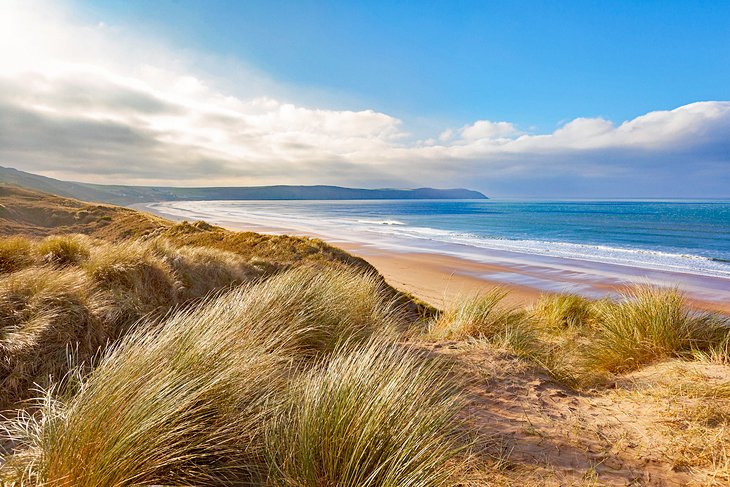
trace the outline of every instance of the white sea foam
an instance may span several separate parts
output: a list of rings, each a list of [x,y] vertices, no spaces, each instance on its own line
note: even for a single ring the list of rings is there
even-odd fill
[[[535,240],[516,240],[488,238],[467,233],[452,232],[438,229],[417,227],[409,227],[405,229],[400,229],[389,232],[391,235],[428,240],[445,243],[455,243],[477,248],[551,257],[629,266],[655,270],[669,271],[730,278],[730,265],[724,262],[720,262],[698,255],[673,253],[644,249],[613,247],[609,246]]]
[[[396,220],[387,220],[367,219],[357,219],[357,223],[371,224],[376,225],[406,225],[406,223]]]

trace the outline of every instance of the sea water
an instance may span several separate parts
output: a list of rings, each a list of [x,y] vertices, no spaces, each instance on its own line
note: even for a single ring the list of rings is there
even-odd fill
[[[354,240],[369,241],[397,247],[399,243],[411,250],[427,250],[452,243],[471,255],[490,250],[626,265],[634,267],[730,278],[730,201],[677,200],[673,201],[521,201],[485,200],[266,201],[206,201],[165,203],[165,211],[202,219],[253,222],[288,229],[342,236],[354,236]]]

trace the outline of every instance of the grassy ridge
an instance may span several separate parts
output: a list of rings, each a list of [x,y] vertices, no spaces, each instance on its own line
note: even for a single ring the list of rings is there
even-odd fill
[[[730,363],[730,319],[723,315],[692,310],[681,293],[674,289],[664,289],[648,286],[638,286],[627,290],[616,300],[607,299],[595,301],[571,294],[545,294],[533,305],[524,309],[516,309],[503,303],[507,292],[498,288],[485,294],[468,297],[441,313],[430,325],[429,338],[433,340],[450,340],[480,339],[502,347],[537,364],[558,380],[573,387],[589,387],[606,380],[612,375],[629,372],[663,359],[678,358],[688,359],[703,358],[716,363]]]
[[[462,408],[457,387],[443,364],[396,344],[400,310],[384,297],[375,278],[351,270],[323,271],[301,268],[207,301],[204,305],[180,311],[152,329],[140,328],[128,335],[102,359],[92,373],[60,391],[54,391],[35,414],[22,414],[8,425],[17,453],[8,458],[0,473],[5,480],[38,485],[227,484],[282,485],[456,485],[462,472],[458,455],[464,446],[455,418]]]
[[[339,306],[339,315],[351,317],[352,329],[364,329],[376,322],[381,329],[395,319],[361,307],[373,299],[393,300],[411,318],[418,316],[420,307],[386,285],[382,279],[367,268],[360,270],[371,276],[369,288],[358,287],[357,300],[344,300],[331,296],[339,291],[336,286],[348,287],[348,263],[358,261],[343,252],[328,254],[328,247],[300,256],[296,251],[308,243],[297,239],[293,243],[282,237],[275,241],[265,240],[263,252],[254,245],[241,241],[250,238],[245,233],[241,238],[229,232],[198,231],[194,225],[183,224],[169,228],[171,232],[140,239],[110,242],[79,235],[53,236],[37,241],[16,237],[0,240],[0,291],[0,408],[30,396],[33,384],[47,385],[50,377],[61,377],[68,368],[68,355],[73,352],[77,360],[87,363],[104,347],[124,335],[131,326],[143,318],[153,321],[171,309],[233,286],[265,279],[296,266],[313,266],[319,269],[318,274],[290,272],[288,287],[296,277],[299,286],[308,289],[312,300],[331,301],[330,307]],[[284,298],[288,292],[274,276],[265,286]],[[213,233],[215,245],[204,246],[198,241],[211,238]],[[295,312],[285,300],[269,306],[287,306],[287,312]],[[305,248],[320,249],[320,242],[314,242]],[[192,238],[179,238],[185,245],[174,242],[175,235]],[[238,248],[238,253],[220,248]],[[281,255],[281,260],[269,260]]]
[[[264,272],[235,254],[212,249],[178,248],[161,239],[110,243],[78,235],[50,237],[40,241],[0,240],[0,267],[15,270],[0,277],[0,405],[4,407],[29,395],[33,384],[48,385],[49,375],[58,378],[68,370],[68,354],[73,353],[81,362],[89,362],[106,344],[122,337],[132,325],[143,317],[153,319],[173,307],[216,290],[258,279]]]
[[[161,218],[126,208],[108,205],[90,203],[13,186],[0,184],[0,237],[23,235],[38,237],[68,233],[82,233],[106,239],[113,239],[137,237],[158,229],[169,227],[172,223]]]

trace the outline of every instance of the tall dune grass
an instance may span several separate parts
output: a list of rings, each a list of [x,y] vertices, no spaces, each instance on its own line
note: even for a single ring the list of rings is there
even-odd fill
[[[307,373],[292,386],[285,411],[268,428],[267,444],[272,470],[272,485],[307,486],[335,485],[345,487],[392,486],[430,486],[457,485],[463,472],[460,457],[464,447],[463,436],[457,417],[463,405],[458,394],[458,389],[441,364],[396,345],[376,340],[359,349],[341,348],[328,363]]]
[[[170,266],[151,251],[148,245],[134,240],[111,246],[93,254],[83,267],[97,287],[107,293],[116,305],[113,316],[107,317],[108,321],[122,325],[128,325],[151,313],[160,313],[178,302],[178,290],[180,285]]]
[[[59,266],[78,265],[88,259],[91,253],[89,247],[89,239],[79,235],[60,235],[58,236],[50,236],[37,243],[33,248],[33,252],[42,263]]]
[[[88,277],[79,269],[30,268],[9,275],[0,281],[0,407],[5,407],[12,401],[25,395],[35,382],[44,383],[50,376],[61,377],[68,369],[68,354],[72,349],[86,359],[90,358],[108,339],[105,329],[98,320],[97,313],[109,307],[110,303],[90,286]]]
[[[8,273],[0,286],[0,351],[4,360],[0,367],[0,406],[6,407],[13,402],[30,396],[32,384],[48,385],[51,378],[57,379],[67,371],[69,350],[74,350],[80,362],[88,362],[107,345],[125,334],[132,325],[142,319],[158,319],[173,307],[237,285],[258,281],[263,273],[239,255],[228,251],[190,246],[178,247],[166,240],[157,239],[108,243],[81,236],[65,236],[32,243],[24,240],[4,242],[7,253],[19,262],[18,256],[35,256],[36,260],[24,269]],[[332,268],[319,266],[275,276],[252,292],[247,288],[223,298],[242,314],[240,319],[248,323],[255,321],[242,315],[265,316],[296,337],[302,356],[313,356],[333,350],[342,340],[365,339],[376,331],[395,331],[401,324],[401,314],[389,299],[383,282],[375,275],[366,276],[343,266]]]
[[[176,278],[180,282],[179,299],[183,301],[204,296],[210,291],[222,289],[235,285],[253,281],[262,275],[261,271],[253,265],[249,264],[244,258],[232,252],[212,248],[188,246],[178,247],[166,240],[158,239],[149,243],[151,252],[161,257],[174,273]]]
[[[526,314],[522,311],[505,304],[504,300],[507,295],[507,291],[501,288],[496,288],[484,294],[470,296],[441,313],[430,325],[429,336],[433,339],[463,340],[469,338],[485,339],[492,342],[511,349],[516,352],[522,352],[530,348],[533,340],[533,334],[526,320]]]
[[[31,243],[27,238],[21,237],[10,237],[0,239],[0,275],[18,271],[33,264],[33,258],[31,254]]]
[[[310,383],[341,390],[338,403],[350,411],[362,411],[360,422],[343,431],[324,432],[337,444],[348,445],[356,427],[367,427],[373,441],[370,458],[362,467],[390,482],[415,479],[411,485],[439,485],[422,479],[441,479],[455,470],[454,455],[451,420],[458,411],[453,385],[440,368],[415,354],[371,338],[383,332],[386,336],[395,324],[394,311],[380,296],[379,280],[348,269],[300,268],[252,286],[240,288],[170,316],[161,326],[137,328],[108,353],[75,395],[63,401],[46,400],[39,415],[21,415],[10,429],[18,449],[0,470],[0,479],[25,481],[43,485],[128,485],[132,484],[191,485],[265,484],[271,472],[280,472],[283,463],[274,463],[273,450],[298,448],[303,437],[288,436],[289,447],[272,435],[305,399],[298,384]],[[298,364],[307,364],[307,379],[296,380]],[[364,350],[347,355],[358,343],[367,343]],[[387,456],[376,457],[378,449],[387,447]],[[332,367],[324,365],[333,352]],[[373,414],[362,410],[369,403]],[[401,424],[380,424],[385,419]],[[419,438],[430,432],[436,436]]]
[[[586,352],[590,366],[614,372],[624,372],[633,370],[658,359],[673,357],[687,357],[696,352],[707,351],[727,340],[729,329],[727,323],[713,315],[691,311],[681,293],[676,290],[666,290],[649,286],[641,286],[625,292],[619,302],[604,301],[597,304],[597,332]]]
[[[141,240],[112,243],[94,240],[84,236],[71,235],[49,238],[34,242],[23,239],[7,239],[0,241],[0,261],[7,270],[0,282],[0,408],[31,395],[34,383],[44,386],[68,372],[68,355],[72,350],[79,361],[87,363],[109,343],[119,338],[139,319],[163,316],[171,307],[235,285],[256,280],[261,273],[234,254],[213,249],[179,248],[166,242]]]
[[[381,282],[373,275],[367,275],[349,267],[329,268],[307,266],[293,269],[251,286],[241,287],[223,295],[208,305],[197,307],[196,314],[211,322],[225,320],[235,325],[244,333],[250,333],[256,336],[271,334],[273,329],[284,341],[281,345],[293,356],[306,360],[327,355],[344,343],[362,342],[375,335],[396,336],[403,325],[400,312],[386,296]],[[261,326],[270,331],[260,332]]]
[[[558,381],[571,387],[593,386],[604,382],[608,375],[629,372],[657,360],[672,358],[698,359],[727,364],[730,360],[730,320],[714,314],[692,310],[680,292],[649,286],[638,286],[628,290],[617,300],[590,301],[579,296],[552,294],[544,295],[532,306],[523,312],[503,305],[504,291],[497,289],[484,295],[467,298],[441,314],[431,326],[429,338],[462,340],[470,338],[484,339],[533,362]]]
[[[547,329],[559,332],[569,328],[581,328],[590,325],[595,318],[594,304],[586,298],[573,294],[542,294],[534,306],[532,306],[529,312],[532,319]]]
[[[5,478],[45,485],[81,486],[162,485],[219,485],[251,483],[265,471],[261,435],[266,418],[275,411],[289,361],[276,352],[276,346],[265,347],[268,340],[275,340],[276,334],[255,336],[245,333],[233,322],[225,320],[209,321],[208,316],[189,311],[176,315],[157,331],[140,330],[128,336],[117,349],[107,355],[78,393],[65,404],[48,401],[40,416],[25,416],[12,430],[17,435],[14,439],[23,451],[11,458],[1,472]]]

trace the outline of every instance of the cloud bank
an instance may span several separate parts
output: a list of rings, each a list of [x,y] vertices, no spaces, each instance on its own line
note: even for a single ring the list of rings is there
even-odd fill
[[[102,24],[91,26],[79,24],[51,6],[22,3],[0,6],[0,164],[56,177],[92,182],[181,185],[330,184],[357,186],[465,186],[496,195],[534,196],[623,196],[730,197],[730,101],[704,101],[646,114],[618,124],[601,118],[577,118],[546,134],[530,133],[506,121],[478,120],[461,127],[447,127],[430,138],[418,138],[409,133],[406,121],[373,110],[345,111],[304,106],[277,96],[284,90],[268,77],[243,64],[235,64],[235,89],[219,81],[219,76],[199,69],[201,55],[171,49],[158,40],[142,39],[127,31]]]

